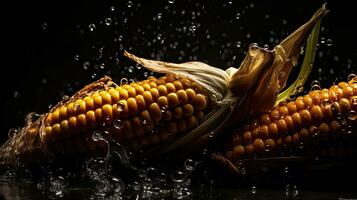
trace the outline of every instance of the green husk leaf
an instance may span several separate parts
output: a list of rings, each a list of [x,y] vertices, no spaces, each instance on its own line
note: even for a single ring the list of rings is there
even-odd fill
[[[311,33],[307,41],[305,54],[304,57],[302,65],[298,76],[296,80],[289,87],[279,94],[276,101],[276,106],[280,102],[284,101],[291,96],[296,94],[297,93],[298,93],[299,88],[303,86],[307,79],[312,69],[315,56],[316,52],[316,46],[318,41],[320,29],[321,19],[316,23],[316,24]]]

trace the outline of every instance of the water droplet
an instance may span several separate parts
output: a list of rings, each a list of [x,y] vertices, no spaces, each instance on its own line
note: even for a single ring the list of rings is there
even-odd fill
[[[41,26],[42,30],[47,30],[48,26],[48,25],[45,21]]]
[[[349,113],[348,118],[349,120],[354,121],[357,119],[357,112],[353,110],[352,109]]]
[[[195,26],[197,25],[191,25],[189,29],[190,29],[191,32],[195,32],[197,27]]]
[[[148,77],[149,75],[149,73],[148,72],[144,72],[144,77]]]
[[[108,18],[105,19],[105,24],[108,26],[110,26],[112,21],[112,19],[108,17]]]
[[[10,129],[8,133],[8,137],[11,138],[15,135],[17,134],[18,130],[16,129]]]
[[[267,44],[266,44],[262,47],[265,49],[269,49],[269,45]]]
[[[116,119],[113,124],[115,129],[119,130],[123,128],[123,126],[124,126],[122,121],[120,119]]]
[[[126,78],[122,78],[120,81],[120,85],[128,84],[128,79]]]
[[[349,74],[347,78],[347,80],[348,82],[352,80],[352,79],[356,79],[357,82],[357,75],[355,74]]]
[[[20,97],[20,93],[18,91],[14,91],[13,96],[15,98],[19,98]]]
[[[111,6],[110,9],[111,11],[115,11],[115,6]]]
[[[100,69],[104,69],[105,68],[105,64],[103,63],[100,64]]]
[[[128,1],[127,6],[129,8],[131,8],[133,6],[133,2],[132,1]]]
[[[304,143],[301,141],[299,144],[299,148],[302,149],[304,148]]]
[[[272,146],[267,143],[265,143],[265,150],[266,152],[270,152],[272,147],[270,147]]]
[[[237,41],[236,43],[236,47],[239,48],[241,47],[242,43],[241,41]]]
[[[333,44],[333,40],[331,39],[327,39],[326,42],[327,47],[328,46],[332,46]]]
[[[118,41],[122,41],[123,40],[123,36],[121,35],[118,36]]]
[[[319,81],[318,80],[314,80],[313,82],[312,80],[311,87],[311,91],[316,90],[320,90],[321,89],[321,85]]]
[[[160,13],[157,14],[157,19],[160,20],[162,18],[162,14]]]
[[[251,191],[251,192],[253,195],[256,194],[256,186],[252,186]]]
[[[288,183],[285,187],[285,194],[288,198],[290,196],[291,192],[291,187]]]
[[[186,174],[184,172],[180,171],[175,171],[172,175],[171,177],[174,182],[179,183],[183,182],[185,180],[186,176]]]
[[[241,14],[239,13],[236,14],[236,19],[239,20],[241,16]]]
[[[209,133],[209,138],[211,138],[212,139],[215,135],[215,133],[213,131]]]
[[[298,196],[299,192],[296,185],[294,185],[293,188],[292,194],[293,198],[296,198]]]
[[[286,165],[286,167],[284,167],[284,173],[287,174],[289,173],[289,169]]]
[[[103,140],[103,137],[101,132],[99,131],[93,131],[92,137],[93,141],[96,141]]]
[[[89,68],[90,64],[88,61],[85,61],[83,64],[83,69],[87,70]]]
[[[311,129],[314,129],[312,131],[313,135],[311,136],[316,137],[320,134],[320,129],[315,126]]]
[[[63,95],[62,97],[62,101],[67,101],[69,98],[69,96],[67,95]]]
[[[356,106],[357,104],[357,97],[352,97],[352,100],[351,98],[352,105]]]
[[[297,86],[296,92],[297,91],[298,93],[302,93],[304,91],[304,87],[301,85]]]
[[[195,169],[196,163],[195,164],[194,160],[190,159],[186,159],[184,163],[185,169],[188,171],[193,171]]]
[[[148,124],[148,121],[145,119],[141,121],[141,124],[144,125]]]
[[[92,23],[93,24],[89,24],[89,29],[90,31],[94,31],[96,29],[96,25]]]
[[[174,0],[169,0],[168,2],[171,4],[172,4],[176,1]]]
[[[79,61],[79,55],[78,54],[74,56],[74,59],[77,61]]]
[[[125,107],[125,104],[121,102],[119,102],[118,105],[118,111],[120,112],[124,111]]]
[[[48,105],[48,109],[50,109],[54,106],[51,104],[50,104]]]
[[[331,104],[330,105],[330,100],[328,99],[323,99],[322,103],[323,107],[328,108]]]
[[[246,175],[247,171],[246,173],[246,168],[245,167],[241,167],[240,171],[242,175]]]
[[[134,67],[132,66],[131,65],[128,69],[129,74],[130,73],[133,73]]]
[[[80,109],[80,104],[78,103],[74,103],[73,106],[74,111],[78,111],[76,110]]]
[[[96,73],[93,73],[91,77],[94,79],[98,76],[97,75]]]

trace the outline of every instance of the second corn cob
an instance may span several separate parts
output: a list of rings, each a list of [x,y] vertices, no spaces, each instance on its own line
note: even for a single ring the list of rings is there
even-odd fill
[[[310,148],[309,154],[313,153],[312,147],[320,145],[319,150],[325,155],[323,144],[336,142],[337,139],[352,137],[352,129],[356,128],[357,122],[357,83],[354,79],[348,83],[342,82],[327,89],[317,90],[312,91],[307,95],[300,97],[293,101],[280,105],[271,111],[262,115],[258,118],[254,120],[244,128],[234,130],[231,140],[226,148],[225,156],[234,163],[238,161],[255,157],[267,157],[296,155],[298,150]],[[325,145],[326,147],[335,145]],[[345,145],[343,149],[348,149]]]

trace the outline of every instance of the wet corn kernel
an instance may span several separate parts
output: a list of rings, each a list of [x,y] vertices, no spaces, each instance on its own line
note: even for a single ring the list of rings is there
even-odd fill
[[[348,138],[349,136],[347,128],[357,126],[354,120],[347,119],[351,112],[354,108],[352,102],[355,94],[353,89],[357,84],[353,83],[341,83],[328,89],[316,90],[303,97],[299,97],[294,101],[278,106],[268,113],[262,114],[259,118],[244,126],[246,129],[233,131],[232,140],[228,146],[226,153],[231,152],[233,161],[240,160],[246,158],[251,158],[255,153],[259,156],[267,156],[276,155],[285,149],[290,149],[290,152],[311,145],[319,145],[320,141],[335,140],[339,138]],[[355,104],[357,105],[357,99]]]
[[[134,149],[141,149],[152,144],[157,144],[168,139],[171,135],[182,133],[195,127],[205,116],[204,112],[208,106],[208,98],[203,92],[203,88],[199,85],[186,78],[178,77],[171,75],[157,79],[152,77],[144,81],[122,85],[115,87],[110,86],[104,90],[96,90],[78,98],[71,99],[52,111],[46,116],[45,123],[46,126],[44,130],[46,136],[46,140],[52,141],[52,137],[64,142],[56,146],[64,148],[64,152],[79,152],[92,151],[99,147],[103,148],[104,144],[99,144],[95,141],[91,141],[92,139],[89,133],[95,129],[101,129],[105,127],[111,127],[113,137],[121,142],[125,141],[128,143],[133,140],[137,140]],[[76,139],[74,143],[78,144],[78,148],[69,147],[74,144],[65,141],[73,137],[78,138],[83,138],[83,141]],[[157,129],[162,131],[158,134],[151,133]]]

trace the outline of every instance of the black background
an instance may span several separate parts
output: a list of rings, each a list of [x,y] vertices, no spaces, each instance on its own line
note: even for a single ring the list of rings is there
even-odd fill
[[[14,2],[9,5],[2,5],[1,30],[2,34],[1,53],[1,120],[0,141],[4,141],[10,128],[22,126],[26,113],[33,111],[40,113],[46,112],[49,106],[57,103],[64,94],[70,95],[85,85],[105,74],[110,74],[117,81],[124,77],[142,79],[145,69],[136,69],[134,64],[121,56],[123,48],[143,57],[151,57],[173,62],[182,62],[190,60],[200,60],[215,66],[226,68],[232,65],[238,67],[249,44],[255,42],[261,45],[268,44],[271,48],[276,42],[270,42],[270,38],[281,39],[307,20],[325,1],[300,1],[232,1],[231,5],[229,1],[208,0],[204,1],[183,1],[175,0],[172,4],[167,1],[148,1],[142,2],[132,1],[132,5],[129,9],[127,1],[47,1],[38,1]],[[323,53],[318,56],[307,87],[312,80],[318,79],[324,87],[337,81],[346,80],[349,73],[356,72],[357,44],[355,30],[357,15],[352,1],[328,1],[328,6],[331,11],[323,21],[324,30],[321,36],[334,42],[331,47],[322,42],[318,51]],[[176,31],[177,27],[191,27],[198,24],[195,31],[189,30],[184,33]],[[147,43],[160,34],[165,40],[164,45],[157,42]],[[175,41],[179,43],[175,49],[165,48]],[[112,20],[111,26],[106,26],[104,21],[109,16]],[[91,62],[88,70],[82,69],[85,61]],[[88,27],[92,23],[96,24],[96,30],[91,32]],[[102,57],[98,56],[98,49],[104,45]],[[105,69],[95,69],[100,63],[105,63]],[[127,66],[134,66],[133,73],[128,73]],[[236,48],[237,40],[242,42],[242,48]],[[120,34],[124,38],[120,41],[113,42]],[[145,32],[145,36],[138,34],[138,28]],[[119,54],[119,63],[115,62],[116,53]],[[192,19],[191,11],[195,11],[196,18]],[[161,19],[157,19],[158,12],[162,14]],[[237,12],[241,14],[240,18],[236,19]],[[79,54],[78,61],[73,58]],[[114,26],[115,18],[119,22]],[[110,11],[113,5],[115,11]],[[98,75],[92,79],[94,73]],[[128,22],[124,23],[126,17]]]

